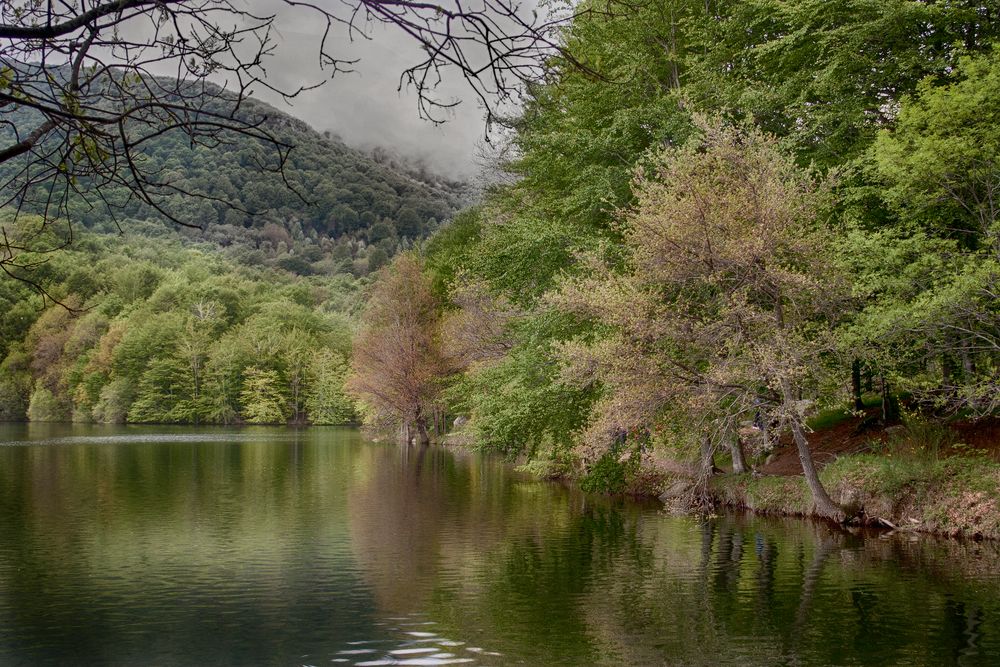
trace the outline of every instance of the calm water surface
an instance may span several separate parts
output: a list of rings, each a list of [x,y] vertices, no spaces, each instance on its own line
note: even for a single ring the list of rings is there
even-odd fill
[[[709,520],[664,515],[656,505],[607,500],[528,480],[494,459],[434,448],[425,451],[369,443],[353,430],[115,428],[0,425],[0,664],[253,665],[1000,665],[1000,547],[994,544],[837,533],[813,523],[730,516]]]

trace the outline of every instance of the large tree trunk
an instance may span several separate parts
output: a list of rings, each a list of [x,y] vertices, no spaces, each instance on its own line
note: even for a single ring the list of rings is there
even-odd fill
[[[803,471],[818,514],[822,516],[842,523],[846,518],[846,514],[830,497],[823,486],[814,463],[809,446],[801,425],[795,416],[796,412],[791,385],[788,380],[783,379],[781,385],[785,410],[791,415],[790,420],[793,437],[795,441]]]
[[[425,416],[420,408],[417,408],[414,420],[418,436],[418,441],[421,446],[426,446],[430,444],[430,438],[427,426],[427,421]]]
[[[861,363],[859,359],[854,359],[852,366],[852,389],[855,409],[860,411],[864,409],[863,395],[862,390],[862,382]]]
[[[691,491],[691,506],[712,506],[712,499],[708,483],[715,472],[714,457],[715,447],[707,434],[702,434],[700,445],[700,455],[697,473],[698,477]]]
[[[709,478],[714,472],[714,448],[709,437],[704,435],[702,438],[700,452],[700,474],[702,478]]]
[[[746,460],[743,444],[735,427],[730,425],[727,430],[727,434],[728,446],[731,453],[733,472],[737,474],[745,473],[749,471],[749,467]]]

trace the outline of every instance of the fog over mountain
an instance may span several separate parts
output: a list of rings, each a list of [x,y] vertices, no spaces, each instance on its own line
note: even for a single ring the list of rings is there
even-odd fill
[[[289,104],[273,93],[263,89],[254,90],[254,95],[304,120],[320,131],[328,130],[337,134],[349,145],[362,148],[381,146],[397,152],[406,157],[424,160],[435,171],[451,177],[471,177],[477,169],[474,158],[477,145],[483,140],[485,128],[484,112],[458,76],[446,77],[437,90],[441,100],[462,99],[461,104],[447,112],[448,122],[437,126],[419,117],[416,94],[411,88],[397,91],[401,72],[421,59],[421,53],[415,42],[403,33],[374,25],[369,31],[370,40],[356,34],[352,42],[344,27],[334,28],[329,39],[337,56],[357,61],[352,72],[340,73],[317,89],[304,92]],[[267,63],[268,81],[285,90],[314,84],[329,77],[329,71],[320,70],[317,56],[324,25],[316,22],[314,14],[264,0],[262,10],[277,13],[278,47]]]

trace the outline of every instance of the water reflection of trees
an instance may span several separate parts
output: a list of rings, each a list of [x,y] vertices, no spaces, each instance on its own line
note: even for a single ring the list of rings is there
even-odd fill
[[[247,429],[244,441],[214,441],[210,430],[202,442],[136,442],[129,444],[46,445],[2,449],[0,458],[0,621],[9,637],[30,638],[32,649],[73,662],[164,663],[182,644],[187,654],[212,662],[284,661],[289,655],[281,637],[294,627],[299,654],[328,642],[351,625],[363,625],[362,602],[347,604],[348,598],[364,598],[355,583],[343,513],[345,490],[342,471],[349,471],[356,433],[337,433],[341,446],[327,446],[331,431],[300,435]],[[148,428],[128,431],[140,437]]]
[[[821,664],[862,662],[888,665],[989,664],[1000,652],[1000,590],[995,573],[1000,551],[997,544],[853,535],[804,521],[725,516],[710,520],[662,516],[654,510],[513,477],[501,463],[445,450],[363,445],[356,438],[338,448],[306,435],[265,442],[28,448],[0,451],[0,561],[59,578],[75,595],[54,609],[38,603],[39,579],[14,576],[0,564],[0,620],[4,627],[77,627],[84,616],[97,630],[64,633],[66,644],[89,656],[116,637],[116,617],[86,601],[107,598],[112,576],[124,610],[180,591],[197,602],[201,583],[216,579],[252,585],[253,600],[239,604],[201,598],[207,609],[238,610],[248,632],[275,636],[274,617],[300,622],[318,645],[352,627],[366,633],[374,617],[417,615],[439,622],[438,630],[530,664]],[[241,649],[206,639],[198,618],[182,619],[167,606],[145,612],[153,622],[191,639],[204,652]],[[170,573],[170,582],[143,579],[150,572]],[[373,618],[347,618],[372,608]]]
[[[387,613],[425,612],[458,634],[506,650],[531,664],[823,664],[864,660],[876,664],[944,664],[976,655],[984,638],[997,633],[1000,599],[976,589],[985,575],[960,544],[923,539],[916,550],[908,540],[838,532],[819,524],[728,516],[709,521],[675,518],[536,485],[520,485],[500,473],[452,466],[444,453],[420,474],[444,466],[455,475],[447,484],[435,477],[426,485],[414,476],[397,480],[384,464],[374,465],[367,487],[352,494],[352,505],[376,509],[352,513],[352,531]],[[416,517],[405,508],[430,503],[436,509]],[[402,483],[402,496],[385,490]],[[951,630],[928,633],[934,626]]]

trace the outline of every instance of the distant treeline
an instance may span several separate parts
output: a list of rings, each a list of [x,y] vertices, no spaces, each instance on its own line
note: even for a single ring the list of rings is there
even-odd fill
[[[226,258],[212,244],[188,244],[178,239],[86,233],[68,249],[45,255],[20,257],[20,262],[41,261],[30,273],[59,303],[44,300],[29,284],[7,278],[0,285],[0,419],[118,423],[348,423],[354,419],[354,407],[343,391],[350,353],[353,312],[360,306],[359,284],[350,272],[300,278],[277,268],[250,266]],[[23,215],[15,224],[9,216],[3,221],[7,234],[31,233],[42,221]]]

